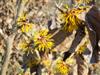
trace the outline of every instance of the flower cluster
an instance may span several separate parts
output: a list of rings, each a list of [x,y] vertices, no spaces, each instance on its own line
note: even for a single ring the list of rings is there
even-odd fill
[[[32,29],[32,25],[34,24],[27,22],[26,15],[24,13],[23,15],[18,17],[17,22],[17,24],[21,27],[21,31],[24,32],[28,32]]]
[[[77,54],[81,54],[84,53],[84,52],[86,49],[88,42],[89,41],[85,41],[83,45],[82,44],[76,52]]]
[[[70,68],[70,67],[61,60],[57,60],[55,66],[53,67],[54,73],[54,74],[61,75],[68,75]]]
[[[49,59],[44,59],[42,62],[43,65],[48,68],[51,66],[51,60]]]
[[[80,25],[82,25],[83,21],[78,18],[78,14],[79,15],[83,12],[87,10],[88,9],[85,9],[89,7],[81,6],[83,7],[74,8],[70,9],[69,7],[67,10],[67,12],[65,12],[61,13],[60,18],[60,19],[64,24],[63,28],[69,32],[73,32],[72,31],[77,29],[79,26]]]
[[[21,50],[26,51],[28,48],[28,43],[26,42],[20,42],[18,45],[20,49],[23,49]]]
[[[48,34],[48,30],[40,30],[40,31],[36,33],[36,36],[35,34],[33,39],[34,41],[34,45],[37,50],[42,51],[50,49],[53,47],[54,43],[53,44],[53,39],[50,38],[52,38],[51,34]]]
[[[18,45],[19,49],[20,49],[24,52],[28,52],[26,53],[32,52],[32,54],[34,50],[34,46],[33,41],[29,40],[23,40],[25,41],[21,41]]]

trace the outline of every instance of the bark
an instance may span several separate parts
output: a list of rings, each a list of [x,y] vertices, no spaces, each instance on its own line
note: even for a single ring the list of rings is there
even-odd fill
[[[77,75],[88,75],[88,65],[85,60],[82,59],[80,55],[79,55],[74,56],[76,57],[77,69]]]
[[[89,37],[90,41],[92,46],[93,52],[91,60],[91,63],[95,63],[98,62],[98,53],[100,50],[98,45],[100,38],[100,12],[96,6],[93,6],[86,15],[87,29],[88,27]]]

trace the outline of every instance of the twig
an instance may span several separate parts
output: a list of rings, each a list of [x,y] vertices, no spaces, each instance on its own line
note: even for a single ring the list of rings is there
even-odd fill
[[[15,30],[15,33],[17,29],[16,22],[16,21],[19,15],[21,8],[22,0],[17,0],[16,3],[16,9],[15,14],[16,13],[15,18],[12,22],[11,25],[13,26],[12,29],[13,33]],[[16,12],[17,11],[17,14]]]
[[[63,13],[65,12],[60,8],[61,7],[63,3],[62,2],[59,6],[55,0],[55,5],[57,9]]]
[[[62,29],[57,29],[52,35],[51,37],[53,37]]]
[[[7,37],[3,32],[1,28],[0,29],[0,36],[4,39],[8,38]]]

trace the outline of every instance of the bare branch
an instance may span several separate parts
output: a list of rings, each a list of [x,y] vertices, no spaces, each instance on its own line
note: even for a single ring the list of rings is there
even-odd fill
[[[13,25],[12,29],[14,30],[12,31],[16,31],[17,29],[16,25],[16,21],[20,12],[21,8],[22,0],[17,0],[16,5],[17,3],[16,7],[16,11],[14,12],[17,12],[15,16],[15,18],[12,22],[11,25]]]
[[[0,29],[0,36],[4,39],[8,38],[7,37],[3,32],[1,28]]]
[[[6,47],[6,51],[4,57],[4,61],[3,65],[1,69],[1,75],[6,75],[7,70],[9,63],[10,57],[12,52],[14,37],[15,39],[15,34],[10,35],[12,36],[7,37],[7,39],[5,41]]]
[[[55,0],[55,5],[57,9],[63,13],[65,12],[61,9],[61,7],[63,3],[59,4],[61,5],[57,4],[57,2]]]

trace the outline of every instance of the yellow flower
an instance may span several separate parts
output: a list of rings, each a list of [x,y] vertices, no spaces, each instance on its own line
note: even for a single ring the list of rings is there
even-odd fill
[[[67,75],[68,75],[70,68],[70,67],[61,60],[56,60],[56,64],[54,65],[53,70],[54,74]]]
[[[20,42],[22,43],[19,43],[19,48],[25,51],[28,49],[28,43],[24,42]]]
[[[78,18],[78,15],[83,12],[86,11],[87,5],[86,7],[84,6],[85,7],[74,8],[70,9],[69,7],[69,10],[67,12],[63,13],[62,12],[59,16],[61,17],[59,17],[60,19],[64,24],[63,28],[68,31],[71,32],[74,30],[76,30],[79,26],[80,24],[81,26],[83,21]]]
[[[22,15],[18,17],[17,22],[18,25],[23,25],[26,21],[26,16],[27,15],[23,14]]]
[[[87,45],[89,42],[90,41],[86,41],[85,43],[84,41],[84,44],[80,46],[78,50],[76,52],[77,54],[81,54],[84,53],[85,49],[86,50]]]
[[[17,24],[21,27],[21,31],[24,32],[29,32],[32,28],[33,24],[32,23],[28,23],[26,17],[26,15],[24,13],[23,15],[18,17],[17,22]]]
[[[49,68],[51,64],[51,60],[47,59],[46,59],[42,61],[43,65],[48,68]]]
[[[32,25],[34,24],[31,23],[27,23],[25,24],[21,27],[21,31],[24,32],[28,32],[32,29]]]
[[[51,34],[48,34],[48,30],[44,29],[46,30],[41,30],[35,34],[33,39],[34,41],[35,48],[40,51],[42,51],[47,50],[52,48],[54,44],[53,41],[53,39],[51,39]]]

